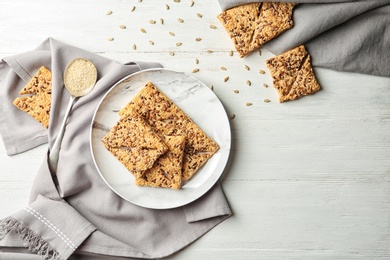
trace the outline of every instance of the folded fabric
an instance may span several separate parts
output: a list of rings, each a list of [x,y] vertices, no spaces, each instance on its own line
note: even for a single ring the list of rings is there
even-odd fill
[[[68,121],[63,139],[58,166],[55,179],[49,169],[46,155],[33,184],[29,205],[12,215],[3,219],[0,223],[0,246],[15,247],[23,245],[46,259],[67,259],[71,255],[78,252],[127,257],[152,258],[167,256],[181,249],[198,238],[232,214],[221,188],[218,183],[207,193],[198,200],[183,207],[166,210],[155,210],[140,207],[126,201],[111,191],[102,179],[95,168],[90,150],[89,134],[92,117],[99,102],[108,89],[123,77],[146,68],[162,67],[156,63],[131,62],[125,65],[49,38],[32,51],[5,58],[0,62],[0,130],[8,155],[14,155],[35,147],[48,141],[49,149],[56,139],[69,98],[69,94],[63,87],[62,75],[67,63],[77,57],[90,59],[98,69],[98,80],[94,89],[86,96],[81,98],[75,103]],[[51,113],[48,130],[27,114],[13,106],[12,101],[18,96],[18,92],[43,64],[52,71],[52,100]]]
[[[293,18],[294,26],[269,42],[263,45],[264,48],[277,55],[303,44],[312,56],[312,66],[322,67],[339,71],[351,72],[390,77],[390,2],[386,0],[362,0],[358,1],[342,0],[284,0],[278,2],[290,2],[299,3],[294,9]],[[273,2],[271,1],[241,0],[218,0],[223,11],[236,6],[252,2]]]

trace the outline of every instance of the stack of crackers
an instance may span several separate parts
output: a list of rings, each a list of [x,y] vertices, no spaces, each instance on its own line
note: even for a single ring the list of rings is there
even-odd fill
[[[17,97],[13,102],[16,107],[25,112],[26,112],[38,121],[45,127],[48,128],[50,115],[51,105],[52,79],[52,72],[45,67],[43,65],[19,93],[26,96],[21,97]]]
[[[295,3],[286,3],[258,2],[254,3],[244,4],[230,9],[223,12],[217,16],[232,40],[236,49],[242,58],[278,36],[287,30],[293,27],[293,10],[296,5]],[[297,99],[303,96],[314,93],[321,89],[315,77],[311,64],[311,57],[303,45],[295,48],[266,61],[266,64],[270,71],[273,78],[273,85],[277,89],[279,96],[279,102],[283,102]]]
[[[162,187],[176,189],[180,189],[183,182],[189,180],[213,155],[219,149],[219,145],[214,141],[176,105],[151,82],[147,82],[135,98],[119,111],[120,119],[102,139],[104,146],[134,175],[136,184],[140,186]]]

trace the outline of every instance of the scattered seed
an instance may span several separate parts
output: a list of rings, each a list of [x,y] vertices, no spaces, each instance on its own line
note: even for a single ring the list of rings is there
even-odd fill
[[[138,0],[138,2],[142,2],[142,0]]]
[[[133,44],[132,49],[135,50],[136,50],[136,44]]]
[[[198,13],[197,12],[197,16],[200,18],[204,17],[203,16],[202,14]]]
[[[195,40],[198,42],[202,40],[202,38],[196,38]]]
[[[164,22],[164,21],[161,17],[160,20],[160,24],[162,24],[163,26]]]
[[[216,29],[218,28],[214,25],[210,25],[210,28],[212,29]]]
[[[119,25],[119,28],[122,29],[126,29],[126,26],[124,25]]]
[[[228,76],[224,78],[224,82],[227,82],[229,80],[229,76]]]
[[[246,80],[246,84],[249,86],[251,86],[251,81],[250,80]]]
[[[212,85],[211,84],[210,88],[213,92],[214,89],[214,86]]]
[[[192,0],[190,3],[190,7],[194,6],[194,1]]]
[[[178,17],[178,22],[181,23],[185,22],[184,21],[183,19],[179,18]]]
[[[106,40],[111,41],[115,40],[114,39],[113,37],[110,37]]]
[[[252,106],[254,104],[250,102],[248,102],[247,101],[246,106]]]
[[[220,67],[221,70],[226,71],[227,70],[226,67],[222,67],[224,66]]]
[[[233,90],[234,93],[238,94],[239,92],[239,90],[235,90],[237,89]]]
[[[260,48],[258,52],[260,57],[262,54],[261,49]]]
[[[192,70],[192,73],[196,73],[200,71],[198,70],[200,69],[196,68]]]
[[[236,116],[233,112],[232,114],[229,115],[231,116],[229,116],[232,121]]]
[[[171,9],[170,8],[168,4],[165,4],[165,9],[167,10]]]
[[[267,103],[271,102],[271,100],[266,98],[267,99],[262,100]]]
[[[154,20],[149,20],[148,22],[151,24],[156,24],[156,21]]]
[[[199,64],[199,61],[196,57],[195,60],[195,64]]]
[[[263,70],[259,70],[260,75],[261,74],[265,74],[265,71]]]
[[[175,3],[179,3],[181,1],[179,0],[173,0]]]
[[[168,53],[172,56],[176,55],[175,54],[175,52],[171,51]]]
[[[182,45],[182,43],[181,42],[177,42],[176,45],[177,47],[178,45],[178,47]]]
[[[268,88],[268,85],[265,83],[261,84],[264,86],[262,87]]]
[[[250,70],[250,67],[246,65],[243,67],[247,70]]]
[[[106,15],[110,15],[114,12],[111,11],[108,11],[107,10]]]
[[[233,51],[231,50],[230,49],[229,56],[233,56]]]
[[[207,51],[208,53],[212,53],[213,51],[208,49]]]
[[[149,44],[152,45],[154,45],[154,42],[151,40],[149,40]]]
[[[137,8],[134,6],[133,5],[130,9],[131,12],[135,12],[133,11]]]
[[[169,32],[169,33],[171,36],[175,36],[175,34],[173,32]]]
[[[146,33],[146,30],[143,28],[142,28],[139,30],[143,33]]]

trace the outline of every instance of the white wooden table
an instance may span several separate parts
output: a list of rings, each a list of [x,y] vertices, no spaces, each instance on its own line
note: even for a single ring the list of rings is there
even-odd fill
[[[191,8],[189,0],[176,3],[172,0],[98,0],[65,1],[39,0],[33,2],[25,0],[2,0],[0,10],[0,56],[4,57],[33,49],[48,36],[121,62],[137,60],[160,62],[164,67],[189,73],[195,68],[200,68],[195,76],[214,89],[229,114],[235,114],[231,127],[233,139],[231,157],[222,181],[223,188],[233,211],[234,215],[189,246],[168,259],[390,259],[390,79],[356,74],[343,73],[315,68],[315,72],[323,89],[316,94],[296,101],[281,104],[277,102],[277,95],[264,61],[274,55],[264,50],[241,60],[236,53],[231,57],[228,53],[235,48],[216,18],[220,11],[216,0],[196,0]],[[26,206],[32,181],[47,149],[46,145],[16,156],[8,157],[0,140],[0,219]],[[266,74],[259,74],[260,69],[266,70]],[[270,103],[262,102],[266,98],[271,99]],[[148,20],[156,20],[156,24],[150,24]],[[209,25],[215,25],[218,29],[211,29]],[[251,87],[246,84],[247,80],[251,81]],[[178,18],[184,19],[183,23],[178,22]],[[178,48],[176,42],[183,42]],[[253,106],[245,106],[248,101]],[[147,33],[140,32],[143,27]],[[224,82],[226,75],[230,80]],[[171,8],[166,10],[165,3]]]

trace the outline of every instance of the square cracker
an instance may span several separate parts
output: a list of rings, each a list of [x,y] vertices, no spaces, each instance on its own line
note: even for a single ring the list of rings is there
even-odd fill
[[[238,6],[225,11],[218,15],[217,17],[228,33],[234,44],[241,58],[247,55],[260,47],[267,42],[275,38],[282,33],[293,26],[292,14],[295,3],[251,3]]]
[[[279,101],[282,102],[290,100],[294,100],[306,95],[312,94],[320,90],[320,86],[317,81],[312,68],[310,55],[305,49],[304,45],[300,45],[300,46],[267,60],[266,63],[271,75],[273,78],[273,84],[279,94]]]
[[[141,117],[126,117],[119,120],[102,139],[102,141],[107,150],[111,152],[126,168],[136,176],[141,174],[146,170],[151,168],[159,156],[165,153],[169,149],[162,140]]]
[[[184,151],[185,141],[185,136],[165,136],[164,141],[168,148],[168,151],[164,154],[160,156],[154,164],[153,167],[145,171],[142,176],[136,177],[136,184],[140,186],[163,187],[175,189],[180,189],[182,181],[182,164]]]
[[[48,128],[49,124],[51,104],[52,79],[52,75],[50,70],[43,66],[42,66],[26,85],[18,94],[24,95],[28,95],[30,96],[18,97],[13,101],[14,105],[21,110],[28,113],[31,116],[38,121],[44,126]]]
[[[126,117],[134,113],[140,115],[145,119],[155,132],[162,136],[172,136],[183,135],[186,137],[186,141],[183,161],[182,180],[187,180],[191,178],[207,160],[211,158],[215,152],[219,149],[219,145],[214,141],[198,126],[176,105],[164,94],[160,91],[151,82],[147,82],[146,84],[133,100],[128,103],[119,113],[121,117]]]

